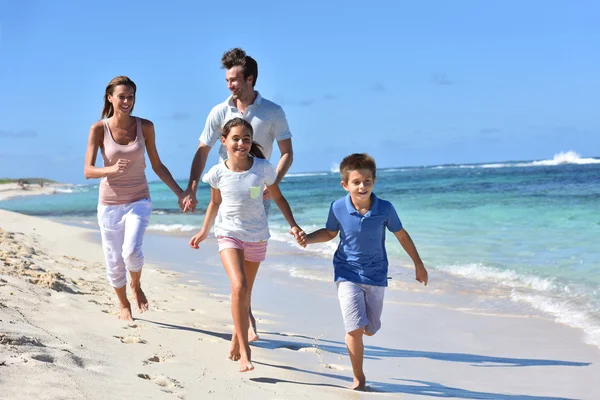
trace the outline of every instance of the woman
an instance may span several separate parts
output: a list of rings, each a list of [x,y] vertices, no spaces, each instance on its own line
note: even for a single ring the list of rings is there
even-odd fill
[[[148,309],[148,302],[141,287],[141,272],[144,262],[142,250],[143,235],[148,225],[152,207],[148,185],[145,175],[145,151],[148,154],[153,170],[164,183],[179,197],[183,192],[168,170],[162,163],[156,150],[154,126],[151,121],[131,116],[135,102],[136,84],[125,76],[118,76],[111,80],[105,90],[104,103],[101,120],[92,125],[89,135],[84,171],[85,178],[101,178],[99,189],[98,217],[106,263],[108,281],[114,288],[120,303],[120,319],[133,321],[130,305],[126,291],[127,269],[132,279],[130,284],[138,311],[143,312]],[[95,167],[98,149],[100,149],[105,167]]]

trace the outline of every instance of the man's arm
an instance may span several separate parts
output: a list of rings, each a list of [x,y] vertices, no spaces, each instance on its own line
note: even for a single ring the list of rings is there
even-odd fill
[[[281,156],[276,167],[277,177],[275,183],[279,184],[284,177],[291,166],[293,162],[293,153],[292,138],[278,141],[277,143],[280,150]]]
[[[199,183],[200,177],[205,167],[206,163],[211,147],[201,142],[193,158],[190,174],[188,185],[181,198],[180,206],[183,212],[195,212],[197,203],[196,196],[196,191]]]

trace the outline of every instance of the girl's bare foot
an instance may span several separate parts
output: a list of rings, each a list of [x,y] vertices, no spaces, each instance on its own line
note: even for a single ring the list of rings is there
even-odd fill
[[[121,320],[129,321],[133,321],[131,310],[131,307],[129,303],[125,304],[122,304],[120,310],[120,314],[118,318]]]
[[[253,342],[259,340],[259,337],[257,333],[256,322],[256,321],[252,314],[250,314],[249,319],[250,322],[248,332],[248,342]]]
[[[136,287],[132,287],[133,292],[135,301],[138,309],[140,313],[147,311],[149,307],[147,299],[144,293],[141,288],[141,284]]]

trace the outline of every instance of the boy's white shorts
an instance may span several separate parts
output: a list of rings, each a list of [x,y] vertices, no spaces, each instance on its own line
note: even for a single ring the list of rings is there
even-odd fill
[[[346,332],[348,333],[364,327],[367,332],[374,335],[381,327],[381,319],[385,289],[385,287],[381,286],[368,285],[347,281],[336,281],[338,295]]]

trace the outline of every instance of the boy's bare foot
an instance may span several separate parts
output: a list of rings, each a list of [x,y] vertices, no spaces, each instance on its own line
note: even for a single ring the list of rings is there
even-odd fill
[[[254,370],[254,367],[251,361],[246,359],[242,359],[241,361],[240,359],[240,365],[239,372],[246,372]]]
[[[357,391],[366,391],[366,379],[363,375],[362,379],[357,379],[355,376],[354,379],[353,385],[351,388],[352,390]]]
[[[133,321],[133,319],[131,311],[131,307],[129,303],[125,305],[121,305],[119,319],[122,320],[129,321]]]
[[[132,288],[135,301],[138,309],[140,313],[147,311],[149,307],[147,299],[144,293],[141,288],[141,286],[136,287],[138,288]]]
[[[234,332],[231,342],[228,358],[229,359],[233,361],[237,361],[240,360],[241,356],[240,352],[239,343],[237,340],[235,333]]]
[[[256,321],[252,314],[250,314],[250,318],[249,316],[250,322],[248,332],[248,342],[253,342],[259,340],[259,337],[257,333],[256,325]]]

